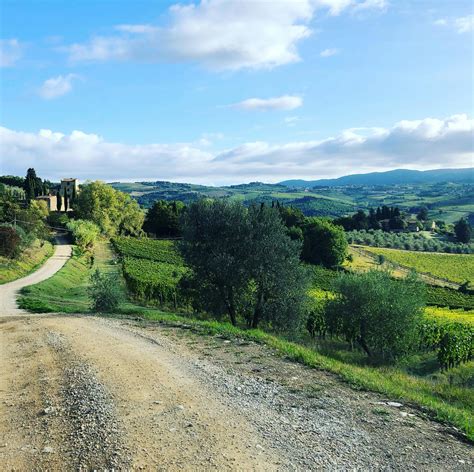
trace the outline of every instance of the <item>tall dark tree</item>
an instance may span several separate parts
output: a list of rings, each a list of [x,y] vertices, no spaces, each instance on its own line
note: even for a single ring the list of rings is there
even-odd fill
[[[417,219],[420,221],[426,221],[428,218],[428,208],[426,207],[422,207],[419,211],[417,215]]]
[[[346,257],[348,244],[342,227],[334,224],[324,219],[312,217],[307,219],[303,229],[304,239],[302,256],[303,260],[311,263],[323,265],[327,267],[333,267],[342,264]]]
[[[58,191],[56,197],[56,209],[59,213],[62,209],[62,198],[61,193],[62,192]]]
[[[65,190],[64,195],[64,211],[66,211],[67,213],[69,204],[68,196],[67,192]]]
[[[463,218],[461,218],[455,225],[455,227],[454,227],[457,240],[462,243],[469,243],[471,238],[472,230],[472,228],[470,224]]]
[[[34,168],[28,168],[26,176],[24,183],[24,187],[26,199],[29,204],[37,195],[37,177]]]

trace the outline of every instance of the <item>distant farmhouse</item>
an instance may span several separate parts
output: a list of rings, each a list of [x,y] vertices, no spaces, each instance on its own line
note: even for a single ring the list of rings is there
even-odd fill
[[[52,212],[59,211],[63,212],[68,211],[72,211],[71,202],[74,201],[79,192],[79,186],[78,179],[74,178],[63,178],[61,182],[59,190],[53,193],[36,197],[36,200],[45,201],[48,207],[48,210]],[[60,199],[60,208],[58,204]]]

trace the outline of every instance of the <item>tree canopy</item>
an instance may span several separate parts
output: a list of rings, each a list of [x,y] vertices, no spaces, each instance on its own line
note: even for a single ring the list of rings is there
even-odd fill
[[[76,199],[75,210],[78,218],[92,221],[100,228],[103,233],[109,236],[113,236],[118,234],[127,235],[138,235],[141,233],[144,220],[144,214],[137,202],[128,195],[124,193],[114,189],[110,186],[100,181],[94,181],[83,185]]]
[[[306,278],[304,268],[299,262],[300,244],[291,240],[282,221],[277,208],[259,207],[245,208],[241,203],[222,200],[201,200],[192,204],[185,214],[183,222],[183,238],[181,249],[185,260],[192,270],[193,275],[190,284],[193,288],[195,297],[202,307],[215,314],[227,313],[233,325],[237,323],[239,315],[247,320],[248,325],[255,327],[264,322],[275,328],[290,327],[298,323],[305,298]]]
[[[307,219],[303,228],[304,240],[302,256],[303,260],[310,263],[323,265],[327,267],[333,267],[342,264],[346,257],[348,245],[343,228],[323,218],[312,217]]]

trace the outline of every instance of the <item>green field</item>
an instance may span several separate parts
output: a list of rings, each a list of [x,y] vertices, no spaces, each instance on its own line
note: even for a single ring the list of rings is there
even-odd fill
[[[0,256],[0,284],[3,284],[25,276],[37,269],[40,266],[53,254],[54,250],[53,245],[48,241],[43,242],[36,240],[31,247],[27,248],[17,259],[10,259]]]
[[[474,255],[462,254],[452,254],[430,253],[415,251],[409,251],[383,248],[365,247],[364,249],[369,252],[378,255],[382,255],[388,260],[405,267],[414,269],[418,272],[431,275],[435,277],[458,283],[462,283],[465,281],[474,281]]]

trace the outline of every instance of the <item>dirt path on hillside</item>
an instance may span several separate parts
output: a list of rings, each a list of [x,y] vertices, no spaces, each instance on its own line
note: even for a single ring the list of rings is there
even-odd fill
[[[283,360],[266,347],[247,342],[200,336],[188,330],[167,328],[131,320],[118,320],[81,316],[32,316],[0,317],[0,460],[3,470],[170,470],[236,470],[249,471],[337,469],[446,470],[472,470],[474,459],[472,447],[456,438],[453,430],[428,420],[417,411],[374,394],[352,390],[333,376]]]
[[[60,236],[56,238],[56,244],[54,253],[38,270],[27,276],[5,284],[0,285],[0,315],[16,315],[26,313],[17,307],[16,300],[19,290],[24,287],[38,283],[49,278],[62,268],[70,257],[72,249],[64,237]]]

